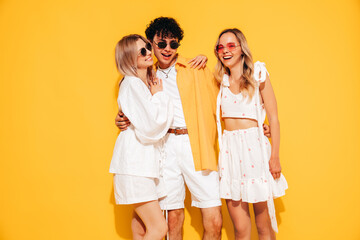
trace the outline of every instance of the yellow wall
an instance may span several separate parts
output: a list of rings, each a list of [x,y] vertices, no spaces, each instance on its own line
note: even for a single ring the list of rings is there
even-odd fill
[[[359,221],[360,175],[360,110],[360,4],[359,0],[251,1],[174,1],[64,0],[60,1],[30,0],[0,0],[0,202],[0,239],[13,240],[131,239],[130,227],[131,207],[114,207],[112,184],[112,176],[108,171],[114,143],[118,132],[114,125],[118,76],[114,63],[114,45],[124,34],[143,32],[150,19],[160,16],[172,16],[179,21],[185,32],[185,37],[179,50],[186,57],[204,53],[209,57],[209,65],[212,69],[216,62],[212,51],[218,32],[227,27],[238,27],[244,31],[255,59],[266,62],[277,95],[282,134],[281,149],[282,168],[289,184],[287,195],[276,202],[280,240],[329,239],[360,239]],[[199,210],[192,208],[188,199],[186,205],[185,239],[200,239],[201,221]],[[223,239],[233,239],[231,222],[224,206],[224,222]]]

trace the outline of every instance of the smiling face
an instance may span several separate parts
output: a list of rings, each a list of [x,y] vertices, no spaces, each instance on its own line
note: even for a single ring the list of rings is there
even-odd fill
[[[160,68],[165,69],[169,67],[173,64],[175,63],[177,55],[177,49],[173,49],[170,47],[170,43],[174,41],[178,42],[177,38],[169,37],[161,38],[161,36],[159,36],[155,35],[152,41],[152,45],[154,50],[155,55],[158,60]],[[161,42],[166,42],[166,47],[162,49],[157,45]]]
[[[219,41],[218,48],[220,51],[217,53],[220,60],[223,64],[226,67],[230,69],[231,69],[238,66],[237,65],[241,64],[242,53],[242,49],[240,43],[234,34],[230,32],[226,32],[220,37]]]
[[[152,66],[153,64],[153,62],[151,49],[152,48],[148,49],[150,47],[145,45],[147,45],[142,39],[138,39],[136,42],[137,52],[138,53],[137,60],[137,69],[147,69],[147,68]],[[143,56],[141,52],[145,52],[145,56]],[[144,47],[145,51],[143,49]]]

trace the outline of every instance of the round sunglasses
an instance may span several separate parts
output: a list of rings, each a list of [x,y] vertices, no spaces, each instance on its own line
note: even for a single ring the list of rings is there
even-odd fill
[[[152,51],[152,47],[150,43],[146,43],[145,47],[141,48],[140,51],[140,55],[144,57],[147,55],[147,50],[151,52]]]
[[[161,41],[157,43],[154,40],[154,43],[159,47],[157,48],[164,49],[168,46],[166,45],[168,45],[166,41]],[[177,49],[180,45],[177,41],[173,40],[172,40],[169,45],[170,45],[170,48],[175,49]]]
[[[225,48],[229,49],[227,50],[231,52],[234,51],[238,46],[239,48],[240,44],[236,45],[234,42],[230,42],[225,45],[227,46],[225,46],[221,44],[217,45],[216,48],[216,52],[220,54],[221,53],[223,53]]]

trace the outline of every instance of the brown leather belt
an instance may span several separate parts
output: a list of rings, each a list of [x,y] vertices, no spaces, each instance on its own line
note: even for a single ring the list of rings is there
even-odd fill
[[[181,135],[188,134],[188,130],[183,128],[179,128],[171,129],[171,127],[168,131],[168,133],[174,133],[176,135]]]

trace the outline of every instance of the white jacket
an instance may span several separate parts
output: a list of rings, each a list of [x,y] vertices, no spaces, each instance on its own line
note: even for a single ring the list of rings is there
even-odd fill
[[[159,178],[161,165],[164,159],[162,141],[160,141],[166,134],[173,121],[173,106],[168,96],[162,91],[152,95],[146,85],[139,78],[131,76],[125,76],[120,86],[118,98],[118,104],[131,123],[127,130],[121,132],[116,141],[110,168],[110,173]]]

